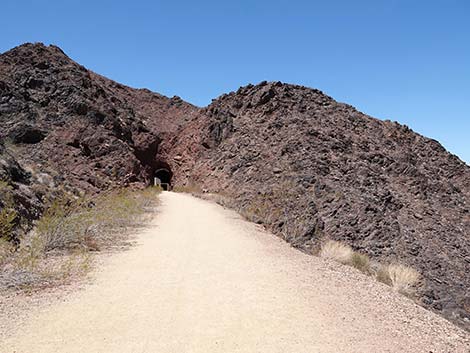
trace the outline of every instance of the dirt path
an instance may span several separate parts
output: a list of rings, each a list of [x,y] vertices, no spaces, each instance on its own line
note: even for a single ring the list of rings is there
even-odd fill
[[[128,251],[110,256],[96,274],[93,283],[82,290],[68,296],[67,300],[38,311],[16,335],[1,343],[0,351],[9,353],[98,352],[158,352],[270,352],[469,352],[470,346],[465,340],[468,336],[445,321],[352,269],[302,254],[275,237],[240,219],[237,215],[218,206],[183,194],[165,193],[161,196],[162,205],[153,227],[139,236],[139,245]]]

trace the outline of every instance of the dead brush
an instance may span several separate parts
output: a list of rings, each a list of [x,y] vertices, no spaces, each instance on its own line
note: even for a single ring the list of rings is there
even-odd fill
[[[351,266],[352,266],[364,273],[369,274],[371,273],[371,266],[369,257],[367,255],[356,252],[353,252],[351,259]]]
[[[346,265],[354,267],[364,273],[375,277],[379,281],[390,286],[396,291],[402,294],[410,296],[414,293],[414,289],[419,281],[421,275],[411,267],[400,264],[389,264],[385,265],[377,262],[371,262],[368,256],[354,251],[350,246],[336,241],[328,240],[322,246],[319,255],[324,258],[330,259]]]
[[[402,264],[398,264],[397,263],[380,266],[376,274],[376,279],[386,284],[391,286],[394,290],[402,294],[407,295],[413,295],[414,289],[420,278],[420,274],[414,269],[408,266]]]
[[[145,215],[151,211],[156,199],[159,190],[154,187],[140,191],[121,190],[117,192],[106,193],[90,199],[85,198],[72,202],[60,200],[54,202],[37,223],[36,232],[44,240],[46,252],[55,249],[61,250],[88,247],[97,250],[114,242],[123,233],[128,229],[138,227],[144,223]]]
[[[87,230],[91,225],[93,220],[89,211],[85,208],[81,206],[80,201],[73,205],[68,205],[66,200],[56,200],[36,223],[36,232],[44,243],[45,251],[49,251],[55,249],[68,249],[79,246],[82,242]]]
[[[0,239],[10,240],[11,235],[13,230],[18,216],[16,211],[14,207],[14,203],[13,198],[11,192],[12,188],[7,182],[0,180],[0,200],[3,202],[0,205]]]
[[[253,200],[245,207],[241,209],[242,216],[246,219],[252,222],[257,223],[262,223],[265,217],[269,210],[268,201],[260,199],[256,199],[258,200]]]
[[[351,266],[359,270],[364,273],[369,274],[372,272],[371,267],[370,260],[368,256],[355,251],[349,246],[340,242],[329,240],[321,246],[320,255],[321,257],[330,259],[341,263],[345,265]]]
[[[4,238],[0,238],[0,270],[11,258],[11,257],[15,250],[12,244],[5,239]]]
[[[107,192],[93,197],[86,197],[76,200],[62,199],[56,199],[37,222],[35,230],[21,239],[19,246],[16,250],[7,242],[0,238],[0,288],[28,289],[54,285],[67,282],[75,276],[80,276],[87,272],[91,265],[90,251],[96,251],[124,245],[130,230],[144,225],[148,220],[148,215],[155,207],[159,191],[156,187],[138,191],[123,190]]]
[[[343,264],[351,264],[352,257],[353,251],[351,247],[345,244],[333,240],[329,240],[323,244],[320,251],[320,257],[321,257],[336,261]]]

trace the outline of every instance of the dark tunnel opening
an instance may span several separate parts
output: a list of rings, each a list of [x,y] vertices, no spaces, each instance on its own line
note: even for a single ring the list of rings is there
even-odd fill
[[[172,171],[167,168],[160,168],[155,171],[154,176],[154,185],[157,186],[157,185],[162,187],[164,189],[162,190],[170,191],[171,189],[171,185]]]

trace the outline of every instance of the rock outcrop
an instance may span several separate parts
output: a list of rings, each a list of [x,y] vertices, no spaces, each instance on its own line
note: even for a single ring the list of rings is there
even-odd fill
[[[129,88],[91,72],[69,58],[58,47],[39,44],[25,44],[0,55],[0,139],[3,145],[1,153],[13,158],[30,176],[14,181],[14,190],[28,190],[32,204],[38,204],[33,215],[22,212],[28,221],[37,217],[44,202],[43,195],[49,195],[58,188],[73,194],[84,192],[96,193],[106,189],[133,184],[148,185],[153,177],[153,173],[159,166],[159,145],[166,135],[173,133],[199,109],[176,98],[171,99],[149,91]]]
[[[318,90],[275,82],[250,85],[220,97],[201,110],[176,97],[168,98],[146,90],[132,89],[91,72],[71,60],[58,47],[27,44],[0,55],[0,177],[13,193],[18,212],[28,225],[41,213],[46,195],[61,188],[70,193],[95,192],[121,186],[150,184],[156,170],[163,167],[171,171],[175,185],[194,184],[225,197],[233,207],[269,228],[294,246],[306,252],[314,251],[325,237],[343,241],[374,259],[388,262],[399,261],[419,270],[424,279],[418,294],[423,305],[468,328],[470,321],[470,167],[448,152],[436,141],[426,138],[395,122],[378,120],[363,114],[347,104],[338,103]]]
[[[299,86],[264,82],[256,86],[249,85],[216,100],[204,111],[204,120],[199,123],[198,147],[194,165],[176,173],[212,192],[221,192],[232,200],[232,206],[248,214],[254,220],[265,225],[296,247],[308,252],[314,251],[325,237],[349,243],[355,249],[379,261],[404,263],[418,270],[424,278],[419,295],[423,304],[468,327],[470,312],[470,168],[455,156],[447,152],[437,141],[426,138],[395,122],[378,120],[363,114],[347,104],[338,103],[320,91]],[[194,139],[194,127],[178,137],[180,141]],[[175,145],[175,153],[182,154]]]

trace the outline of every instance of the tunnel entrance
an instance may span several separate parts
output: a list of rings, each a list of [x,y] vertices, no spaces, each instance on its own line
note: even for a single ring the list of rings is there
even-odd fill
[[[165,168],[160,168],[155,171],[154,176],[154,185],[156,186],[160,186],[164,189],[162,190],[170,191],[171,189],[171,183],[172,173],[169,169]]]

